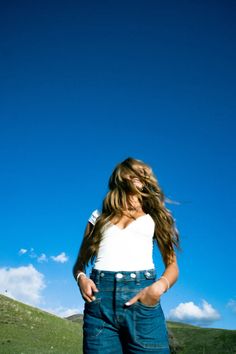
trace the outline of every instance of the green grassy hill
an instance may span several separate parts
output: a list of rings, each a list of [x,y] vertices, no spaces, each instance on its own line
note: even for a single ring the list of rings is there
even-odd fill
[[[211,328],[204,328],[190,325],[182,323],[174,322],[167,321],[167,325],[171,344],[172,348],[172,353],[183,354],[236,354],[236,330],[215,329]]]
[[[67,354],[73,354],[82,353],[82,329],[81,324],[72,322],[61,318],[38,309],[13,300],[0,294],[0,354]]]
[[[0,295],[0,354],[82,354],[82,315],[74,315],[64,319],[57,317],[46,312],[11,299],[3,295]],[[176,322],[167,321],[167,325],[173,354],[236,354],[236,330],[209,329]]]

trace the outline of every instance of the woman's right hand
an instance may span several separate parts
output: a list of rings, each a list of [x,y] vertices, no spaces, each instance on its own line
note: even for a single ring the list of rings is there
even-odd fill
[[[79,277],[78,284],[82,296],[85,301],[90,302],[94,300],[95,300],[95,296],[93,296],[93,292],[97,292],[99,291],[96,286],[92,279],[89,278],[82,275],[82,276]]]

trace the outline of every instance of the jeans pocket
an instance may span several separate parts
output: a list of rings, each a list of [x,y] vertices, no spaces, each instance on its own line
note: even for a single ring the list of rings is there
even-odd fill
[[[89,302],[87,301],[85,301],[85,306],[92,305],[100,302],[101,300],[101,298],[97,298],[97,296],[95,299]]]
[[[153,305],[149,305],[145,304],[138,299],[137,301],[137,305],[140,306],[147,308],[151,308],[150,309],[158,307],[160,304],[160,299]]]
[[[90,302],[85,302],[84,306],[83,327],[83,332],[85,337],[96,337],[100,335],[102,333],[104,326],[105,323],[102,317],[100,305],[101,301],[101,298],[96,298],[96,299]]]
[[[146,348],[154,348],[159,349],[165,351],[165,353],[169,353],[169,346],[168,333],[166,325],[165,319],[162,308],[159,301],[153,306],[149,306],[137,301],[134,311],[134,334],[135,340],[141,347]]]

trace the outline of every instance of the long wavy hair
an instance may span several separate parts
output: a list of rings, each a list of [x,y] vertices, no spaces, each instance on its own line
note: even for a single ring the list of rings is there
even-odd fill
[[[165,197],[156,177],[153,172],[151,167],[140,160],[129,157],[116,166],[109,179],[109,190],[103,201],[101,214],[97,219],[95,225],[87,235],[85,235],[80,248],[77,264],[80,269],[84,269],[89,263],[89,261],[93,262],[97,254],[102,237],[104,228],[114,217],[120,219],[123,215],[127,215],[128,206],[132,206],[131,197],[136,196],[141,204],[143,211],[151,216],[155,223],[154,240],[156,241],[164,262],[167,265],[171,263],[175,254],[174,246],[181,250],[180,246],[179,233],[177,229],[173,218],[170,211],[165,206]],[[137,187],[131,180],[136,177],[142,184],[142,188]]]

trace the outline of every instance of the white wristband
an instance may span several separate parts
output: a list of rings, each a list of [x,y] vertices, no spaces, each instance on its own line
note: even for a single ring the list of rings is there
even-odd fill
[[[83,272],[79,272],[76,277],[76,281],[78,282],[80,276],[83,275],[86,277],[86,274]]]
[[[169,281],[165,276],[161,276],[159,279],[163,278],[166,282],[167,284],[167,288],[165,292],[169,289],[170,285]]]

